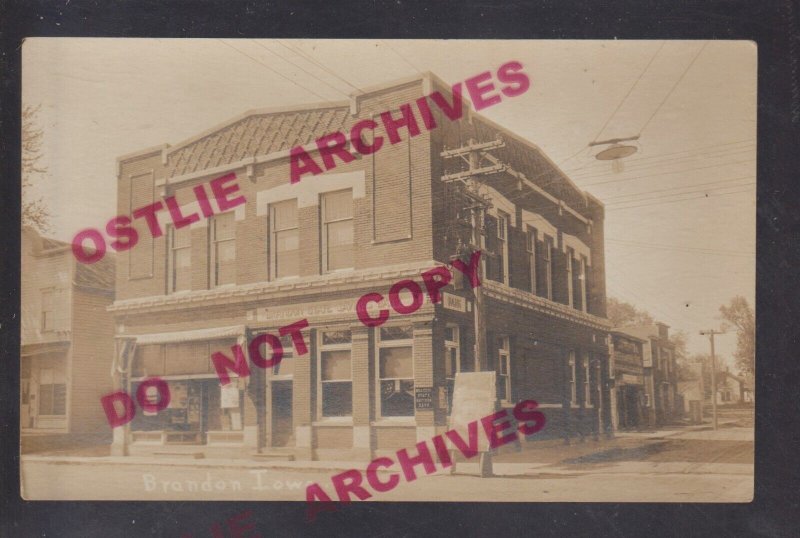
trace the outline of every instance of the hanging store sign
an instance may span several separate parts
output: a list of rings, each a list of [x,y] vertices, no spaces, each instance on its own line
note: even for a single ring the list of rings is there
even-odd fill
[[[228,384],[221,387],[221,395],[220,399],[221,403],[221,408],[239,408],[239,390],[237,384]]]

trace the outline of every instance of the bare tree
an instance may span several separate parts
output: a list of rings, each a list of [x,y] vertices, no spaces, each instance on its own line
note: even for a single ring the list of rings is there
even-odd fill
[[[720,306],[720,312],[724,321],[724,329],[735,328],[737,332],[737,346],[734,356],[739,371],[748,376],[754,373],[755,369],[755,322],[754,313],[745,298],[736,295],[729,304]]]
[[[21,135],[22,151],[21,169],[22,173],[22,226],[31,226],[42,232],[48,231],[50,227],[50,214],[41,197],[36,198],[31,192],[36,178],[46,173],[47,169],[39,165],[42,157],[43,130],[36,123],[37,115],[40,109],[40,105],[35,107],[28,105],[22,110],[22,131]]]

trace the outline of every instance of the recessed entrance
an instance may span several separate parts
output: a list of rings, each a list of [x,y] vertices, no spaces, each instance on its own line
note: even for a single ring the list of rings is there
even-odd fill
[[[271,438],[273,447],[283,447],[290,446],[293,442],[292,435],[293,431],[292,416],[292,381],[287,380],[285,381],[271,381],[271,427],[272,433]]]

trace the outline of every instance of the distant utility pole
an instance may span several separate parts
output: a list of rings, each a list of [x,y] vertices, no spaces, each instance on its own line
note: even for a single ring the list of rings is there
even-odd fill
[[[711,365],[712,373],[711,371],[712,385],[712,402],[713,424],[713,430],[718,430],[718,425],[717,402],[716,403],[717,393],[716,363],[715,352],[714,337],[718,334],[724,334],[724,331],[718,331],[713,329],[701,331],[699,334],[705,336],[705,335],[709,336],[711,351]]]

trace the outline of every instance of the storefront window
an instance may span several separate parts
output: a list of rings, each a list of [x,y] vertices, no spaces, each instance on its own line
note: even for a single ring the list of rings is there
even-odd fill
[[[66,384],[59,377],[54,369],[49,368],[40,370],[39,397],[39,415],[62,416],[66,414]]]
[[[347,417],[352,415],[352,380],[351,357],[351,335],[349,330],[331,331],[321,331],[319,343],[319,363],[318,367],[320,384],[321,401],[319,407],[320,417]]]
[[[412,333],[411,327],[386,327],[379,330],[379,366],[378,371],[380,391],[379,398],[379,416],[388,417],[414,416],[414,381]]]

